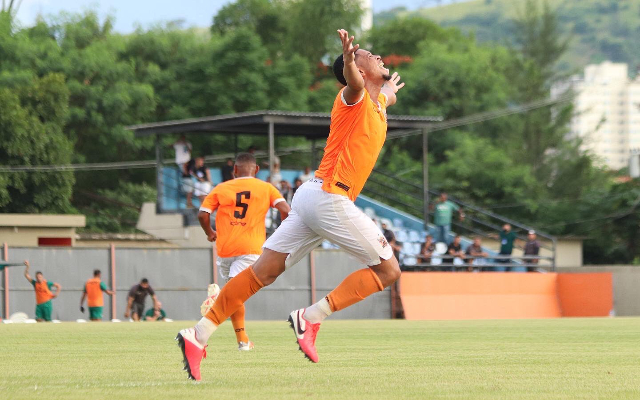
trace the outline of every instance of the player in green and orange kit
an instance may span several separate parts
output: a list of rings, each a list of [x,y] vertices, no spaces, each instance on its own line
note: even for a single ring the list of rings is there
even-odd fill
[[[91,321],[98,321],[102,320],[102,314],[104,302],[102,293],[104,292],[111,296],[116,293],[114,291],[108,290],[105,284],[101,280],[101,271],[97,269],[94,272],[94,277],[86,282],[81,300],[80,307],[81,312],[84,312],[83,304],[86,297],[89,310],[89,317]]]
[[[25,260],[24,263],[26,267],[24,274],[25,278],[34,286],[36,298],[36,307],[35,314],[37,322],[47,321],[51,321],[52,309],[52,304],[51,299],[56,298],[60,292],[61,287],[58,283],[48,282],[40,271],[36,272],[35,279],[33,279],[29,274],[29,270],[30,266],[29,262]],[[51,292],[51,288],[55,288],[55,292]]]

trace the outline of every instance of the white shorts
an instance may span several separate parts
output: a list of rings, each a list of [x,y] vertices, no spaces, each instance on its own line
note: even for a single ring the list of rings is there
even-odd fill
[[[255,263],[258,259],[260,255],[254,254],[250,254],[248,255],[244,255],[233,257],[224,258],[220,257],[218,258],[217,263],[219,270],[220,276],[226,281],[234,277],[247,268]]]
[[[190,177],[182,177],[181,180],[182,185],[182,189],[184,193],[193,193],[194,189],[194,183],[192,178]]]
[[[196,180],[195,185],[195,190],[194,195],[197,197],[204,196],[208,195],[212,188],[211,187],[211,183],[207,181],[203,182],[199,181]]]
[[[293,199],[292,210],[272,236],[268,238],[263,247],[277,252],[289,254],[285,264],[287,268],[293,266],[324,240],[328,240],[359,260],[369,266],[380,264],[380,258],[385,260],[390,259],[393,255],[392,249],[375,223],[359,209],[345,196],[325,192],[322,188],[322,179],[313,178],[298,189]]]

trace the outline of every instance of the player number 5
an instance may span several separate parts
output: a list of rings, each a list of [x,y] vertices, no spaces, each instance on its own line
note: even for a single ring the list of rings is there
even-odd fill
[[[250,199],[250,191],[244,191],[236,194],[236,207],[243,209],[241,210],[236,210],[234,213],[234,217],[238,219],[242,219],[245,218],[248,208],[248,204],[242,202],[243,198],[243,195],[246,199]]]

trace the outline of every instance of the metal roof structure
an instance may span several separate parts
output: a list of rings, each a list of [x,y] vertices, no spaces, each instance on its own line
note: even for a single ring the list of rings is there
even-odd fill
[[[279,111],[269,110],[267,111],[255,111],[224,115],[161,122],[132,125],[125,128],[135,132],[136,137],[142,137],[156,135],[211,133],[264,135],[268,134],[270,124],[275,125],[274,136],[301,136],[311,139],[327,138],[329,132],[330,114],[324,113]],[[442,121],[442,117],[424,117],[400,115],[388,115],[388,130],[391,131],[427,128],[434,123]]]

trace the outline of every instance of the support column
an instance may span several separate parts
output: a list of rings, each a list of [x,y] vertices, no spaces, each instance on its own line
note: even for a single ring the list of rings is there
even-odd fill
[[[111,298],[111,319],[116,319],[117,317],[116,298],[117,294],[116,281],[116,270],[115,249],[115,245],[112,243],[110,246],[110,276],[111,290],[114,291],[114,295]]]
[[[275,143],[274,122],[269,120],[269,128],[268,132],[269,144],[269,168],[270,180],[273,175],[275,159]]]
[[[317,140],[313,139],[311,141],[311,166],[312,171],[315,171],[317,168],[316,147],[316,141]]]
[[[8,319],[10,315],[9,298],[9,268],[5,267],[3,271],[3,278],[4,300],[4,319]],[[5,241],[3,248],[3,259],[8,262],[8,245]]]
[[[429,132],[428,128],[423,128],[423,189],[423,199],[424,203],[423,208],[423,215],[425,226],[426,230],[428,225],[429,219],[429,204],[430,200],[429,193],[429,179],[428,156],[428,138]]]
[[[163,194],[164,190],[163,186],[163,167],[162,152],[160,140],[160,135],[156,134],[155,146],[156,160],[156,181],[157,191],[156,210],[157,214],[161,212],[163,207],[162,204]]]

